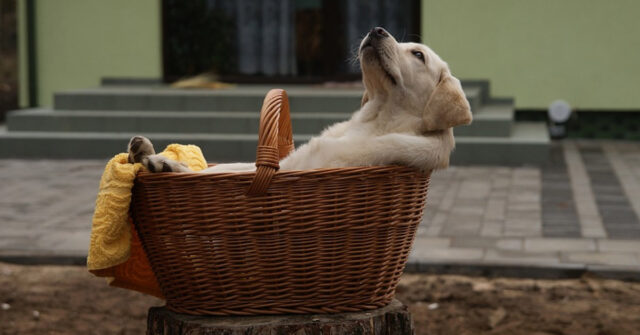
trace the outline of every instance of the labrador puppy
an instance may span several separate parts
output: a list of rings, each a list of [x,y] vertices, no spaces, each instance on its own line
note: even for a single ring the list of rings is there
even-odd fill
[[[433,51],[425,45],[414,43],[399,43],[383,28],[378,27],[371,30],[361,43],[358,54],[361,66],[365,89],[360,110],[355,112],[349,120],[332,125],[280,161],[280,170],[294,170],[399,164],[423,171],[446,168],[449,164],[449,156],[455,145],[452,127],[471,123],[472,117],[470,108],[458,79],[452,76],[447,64]],[[128,149],[130,162],[140,162],[152,172],[192,172],[185,165],[155,154],[151,142],[144,137],[136,136],[131,139]],[[255,163],[234,163],[217,165],[200,172],[246,172],[255,170]]]

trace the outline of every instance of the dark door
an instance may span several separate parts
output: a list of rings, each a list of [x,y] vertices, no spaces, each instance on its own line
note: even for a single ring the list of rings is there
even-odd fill
[[[18,105],[18,90],[17,92],[18,78],[17,45],[17,33],[16,4],[16,0],[0,0],[0,122],[4,120],[6,112],[13,109],[17,109]]]
[[[356,0],[196,0],[191,1],[163,0],[163,47],[164,79],[168,82],[205,72],[217,73],[224,81],[239,82],[271,82],[275,83],[292,82],[312,82],[354,80],[359,79],[359,69],[355,56],[360,39],[374,26],[383,26],[399,40],[408,41],[418,41],[419,26],[420,0],[378,0],[374,1]]]

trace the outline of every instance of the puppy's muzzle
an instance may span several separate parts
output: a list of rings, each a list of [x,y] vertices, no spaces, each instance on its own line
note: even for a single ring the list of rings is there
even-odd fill
[[[388,32],[383,28],[379,27],[375,27],[368,33],[362,46],[359,51],[361,52],[368,47],[372,47],[375,49],[377,49],[382,41],[390,36]]]

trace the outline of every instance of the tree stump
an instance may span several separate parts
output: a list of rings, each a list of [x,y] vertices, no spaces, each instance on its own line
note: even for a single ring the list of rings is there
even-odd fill
[[[328,335],[357,334],[394,335],[404,335],[414,334],[411,317],[405,305],[394,299],[388,306],[374,310],[350,313],[332,314],[249,316],[212,317],[206,316],[196,316],[174,313],[163,307],[151,307],[148,314],[147,335],[164,334],[185,334],[193,335],[202,334],[247,335],[278,334],[315,335],[324,334]]]

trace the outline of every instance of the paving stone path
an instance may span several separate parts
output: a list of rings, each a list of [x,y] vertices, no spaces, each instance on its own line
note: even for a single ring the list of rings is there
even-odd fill
[[[442,271],[486,274],[493,271],[499,274],[531,276],[563,276],[578,275],[586,271],[609,276],[640,278],[640,143],[608,141],[566,141],[554,143],[550,162],[542,167],[503,167],[457,166],[433,174],[423,223],[419,228],[408,269],[416,271]],[[83,264],[88,246],[91,220],[99,179],[106,161],[88,160],[0,160],[0,259],[30,263],[60,263]]]

